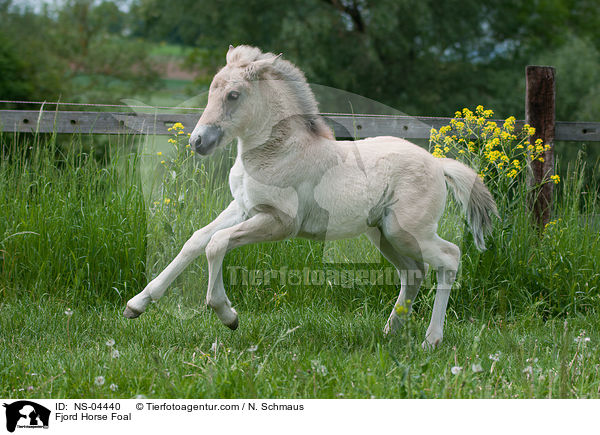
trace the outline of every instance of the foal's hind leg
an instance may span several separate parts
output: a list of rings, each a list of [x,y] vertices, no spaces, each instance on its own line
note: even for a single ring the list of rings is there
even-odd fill
[[[426,333],[426,338],[423,344],[423,348],[435,347],[442,341],[444,320],[451,287],[455,279],[460,259],[460,251],[457,246],[441,238],[435,233],[434,226],[419,228],[414,228],[414,233],[405,230],[396,218],[394,213],[389,213],[383,219],[381,229],[383,237],[398,251],[420,263],[424,263],[436,269],[438,274],[438,283],[431,321]],[[391,317],[394,322],[393,315]]]
[[[393,309],[384,328],[384,332],[386,335],[397,331],[401,326],[412,310],[412,306],[420,289],[421,282],[427,273],[428,265],[402,254],[398,249],[394,247],[394,240],[388,240],[384,234],[378,234],[368,234],[369,238],[372,242],[380,251],[383,255],[397,270],[400,277],[401,285],[401,289]]]
[[[221,229],[229,227],[238,223],[242,220],[242,213],[234,200],[216,219],[206,226],[201,229],[196,231],[186,243],[173,261],[154,279],[139,293],[128,301],[123,315],[128,318],[135,318],[144,312],[147,306],[151,301],[155,301],[163,296],[167,288],[173,281],[184,269],[188,265],[203,252],[214,233]]]
[[[441,343],[443,336],[443,328],[447,306],[452,285],[455,280],[460,260],[460,249],[452,243],[442,239],[437,234],[431,240],[422,244],[423,248],[423,253],[425,261],[437,269],[437,280],[438,282],[431,320],[426,333],[426,337],[423,343],[423,348],[431,348],[435,347]]]

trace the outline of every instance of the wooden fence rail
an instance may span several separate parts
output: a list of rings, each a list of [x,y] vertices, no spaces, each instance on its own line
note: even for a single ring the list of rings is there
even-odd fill
[[[183,123],[186,133],[191,133],[201,114],[171,114],[159,113],[155,114],[115,112],[61,111],[10,110],[0,110],[0,131],[30,133],[35,132],[44,133],[117,134],[143,134],[170,135],[168,128],[176,122]],[[364,115],[349,116],[345,115],[326,114],[324,116],[334,130],[337,138],[362,138],[386,135],[401,137],[409,139],[428,139],[431,128],[439,128],[450,123],[451,118],[435,117],[427,117]],[[554,139],[558,141],[600,142],[600,122],[556,122]],[[525,121],[517,121],[516,127],[520,128]],[[495,120],[501,124],[504,120]]]

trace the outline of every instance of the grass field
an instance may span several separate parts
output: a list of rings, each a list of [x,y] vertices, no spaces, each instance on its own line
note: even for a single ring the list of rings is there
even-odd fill
[[[145,138],[114,138],[108,161],[99,162],[78,151],[76,137],[65,152],[52,137],[5,138],[0,170],[0,339],[0,396],[14,398],[69,397],[196,397],[207,398],[262,397],[296,398],[515,397],[600,397],[599,274],[600,238],[598,234],[596,192],[581,185],[581,167],[571,168],[561,184],[553,222],[541,233],[531,227],[525,207],[518,207],[498,221],[484,254],[475,250],[452,203],[440,231],[463,248],[462,268],[451,298],[442,347],[432,352],[420,348],[431,312],[436,276],[427,278],[406,329],[392,338],[381,333],[398,291],[393,285],[351,281],[310,285],[257,280],[248,286],[225,274],[227,293],[240,314],[240,329],[230,332],[203,304],[206,282],[206,261],[200,259],[175,282],[171,292],[136,321],[120,317],[126,301],[140,290],[173,256],[193,230],[213,219],[230,199],[225,179],[232,152],[221,152],[207,160],[189,160],[183,172],[171,166],[185,150],[159,156]],[[383,261],[364,264],[324,263],[325,252],[332,247],[315,242],[297,240],[245,247],[226,256],[225,271],[240,267],[249,274],[257,270],[353,270],[366,268],[384,273],[390,266]],[[364,239],[343,244],[342,254],[354,252],[372,258]]]

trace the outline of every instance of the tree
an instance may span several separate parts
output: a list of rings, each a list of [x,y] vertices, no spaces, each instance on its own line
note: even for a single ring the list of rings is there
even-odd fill
[[[305,71],[310,81],[343,89],[366,96],[411,114],[450,115],[456,108],[481,104],[495,108],[500,116],[523,115],[524,68],[544,51],[557,49],[568,42],[570,34],[589,39],[596,47],[600,40],[597,31],[600,20],[592,0],[539,0],[532,2],[497,0],[482,2],[474,0],[421,1],[411,0],[312,0],[285,2],[270,0],[249,0],[244,2],[180,0],[176,7],[162,8],[160,0],[138,0],[134,10],[140,21],[135,30],[139,35],[197,47],[196,61],[212,74],[221,63],[229,44],[247,43],[275,52],[281,52]]]
[[[21,98],[25,99],[102,102],[118,102],[121,98],[143,93],[159,85],[158,74],[150,58],[148,44],[143,41],[128,37],[129,15],[121,11],[113,1],[71,0],[44,7],[41,11],[36,12],[25,7],[18,8],[9,0],[4,0],[0,5],[0,18],[3,23],[0,44],[0,62],[4,65],[2,82],[7,84],[0,88],[4,98]]]

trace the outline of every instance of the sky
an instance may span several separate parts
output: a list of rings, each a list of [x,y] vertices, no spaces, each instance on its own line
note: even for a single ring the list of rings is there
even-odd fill
[[[53,5],[62,5],[68,0],[13,0],[13,7],[20,8],[28,7],[33,9],[37,14],[43,9],[44,5],[52,6]],[[130,4],[135,0],[111,0],[117,4],[122,11],[126,12],[129,10]],[[94,3],[101,3],[103,0],[88,0]]]

